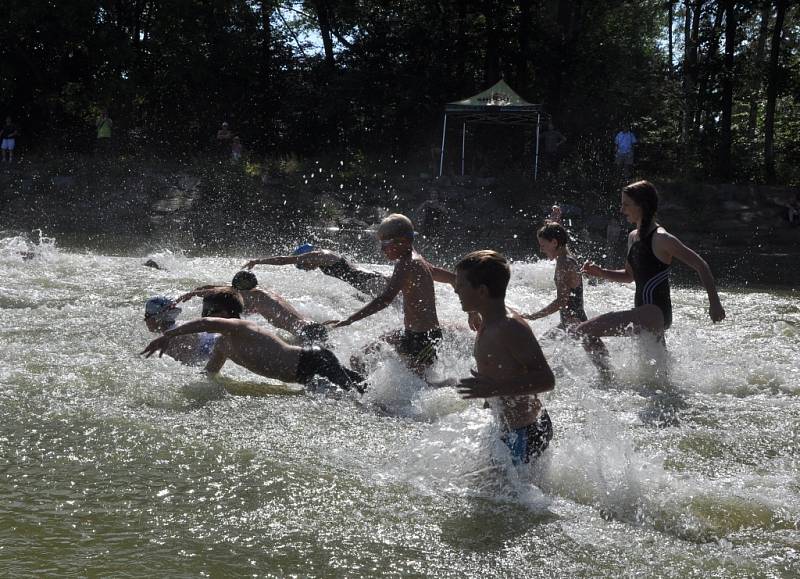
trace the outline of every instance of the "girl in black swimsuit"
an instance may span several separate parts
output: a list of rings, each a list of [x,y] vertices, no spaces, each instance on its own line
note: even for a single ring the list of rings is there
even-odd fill
[[[568,332],[573,335],[572,330],[581,323],[587,321],[587,316],[584,310],[583,297],[583,287],[579,264],[568,248],[568,233],[563,226],[555,222],[548,222],[536,232],[540,250],[547,258],[556,260],[554,279],[557,291],[556,299],[536,313],[522,315],[525,319],[534,320],[546,317],[558,311],[560,315],[560,322],[557,328]],[[599,338],[590,336],[583,336],[583,345],[592,360],[602,373],[607,374],[609,370],[607,349]]]
[[[669,285],[669,273],[672,260],[676,258],[694,269],[698,274],[708,294],[710,306],[709,315],[715,323],[725,318],[725,312],[720,302],[713,276],[706,262],[696,253],[655,222],[658,203],[658,194],[654,185],[647,181],[639,181],[625,187],[622,191],[621,211],[636,228],[629,236],[629,248],[624,270],[608,270],[588,261],[584,265],[582,271],[588,275],[624,283],[635,282],[636,288],[634,309],[608,313],[582,323],[574,329],[577,333],[593,337],[623,335],[631,324],[635,331],[647,330],[660,338],[672,322],[672,310]]]

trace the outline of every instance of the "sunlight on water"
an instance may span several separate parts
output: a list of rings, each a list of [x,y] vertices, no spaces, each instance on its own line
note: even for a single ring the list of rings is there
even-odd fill
[[[0,547],[5,575],[145,575],[157,568],[162,575],[383,576],[531,576],[531,568],[547,575],[790,576],[800,573],[800,356],[800,309],[796,293],[721,292],[729,319],[714,326],[708,318],[705,293],[697,289],[674,289],[675,322],[667,337],[668,355],[653,345],[624,338],[607,340],[616,376],[611,384],[601,382],[580,345],[568,339],[541,340],[558,380],[555,391],[543,397],[554,423],[555,439],[536,468],[512,466],[489,410],[459,398],[453,389],[430,390],[388,350],[367,359],[371,387],[366,395],[306,393],[299,387],[271,384],[228,362],[218,383],[167,358],[143,360],[136,355],[151,338],[142,322],[144,300],[157,293],[175,296],[202,283],[226,283],[248,256],[195,258],[165,250],[145,256],[117,257],[60,251],[55,240],[36,234],[0,238],[3,324],[0,333],[4,362],[0,368],[2,465],[0,526],[8,539]],[[366,299],[341,281],[289,267],[258,267],[260,285],[276,290],[316,322],[339,318],[362,306]],[[474,336],[450,287],[436,287],[445,341],[432,373],[439,378],[468,375]],[[551,263],[514,263],[508,302],[523,310],[534,311],[554,298]],[[333,348],[344,361],[382,334],[402,325],[402,311],[397,306],[333,334]],[[602,284],[585,288],[588,315],[631,306],[633,287]],[[538,336],[557,324],[556,316],[531,324]],[[187,303],[181,319],[199,316],[199,302]],[[143,267],[147,257],[165,269]]]

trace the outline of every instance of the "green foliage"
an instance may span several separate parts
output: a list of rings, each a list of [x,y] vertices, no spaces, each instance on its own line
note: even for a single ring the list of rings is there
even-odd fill
[[[215,148],[215,131],[226,119],[258,161],[268,152],[271,160],[251,169],[280,175],[300,172],[298,157],[363,158],[362,166],[388,157],[426,169],[431,145],[438,143],[443,105],[481,91],[502,76],[526,99],[543,104],[567,137],[565,166],[580,182],[580,172],[604,166],[610,157],[612,135],[629,120],[641,139],[640,162],[649,173],[756,180],[763,178],[766,86],[771,78],[779,86],[774,129],[778,177],[796,183],[800,140],[796,124],[800,83],[800,10],[790,3],[782,33],[779,67],[771,73],[768,68],[776,0],[674,2],[672,23],[667,18],[669,2],[654,0],[573,2],[569,0],[456,0],[387,2],[340,0],[141,0],[126,2],[107,0],[3,0],[8,22],[0,31],[0,105],[23,127],[23,148],[37,142],[43,149],[90,150],[94,141],[94,119],[101,108],[109,107],[120,146],[159,155]],[[730,139],[725,139],[725,7],[731,5],[736,19]],[[674,32],[673,61],[668,63],[667,32],[670,24]],[[683,45],[686,24],[695,43]],[[729,168],[719,164],[730,149]],[[690,28],[696,8],[696,39]]]

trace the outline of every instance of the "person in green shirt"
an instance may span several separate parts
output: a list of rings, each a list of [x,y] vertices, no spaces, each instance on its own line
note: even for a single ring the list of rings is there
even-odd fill
[[[110,148],[113,122],[108,113],[107,109],[103,109],[96,121],[97,135],[97,147],[99,152],[107,152]]]

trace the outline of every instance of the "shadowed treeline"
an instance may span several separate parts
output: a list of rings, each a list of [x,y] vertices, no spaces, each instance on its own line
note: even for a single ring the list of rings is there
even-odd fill
[[[566,138],[566,167],[587,157],[609,155],[613,133],[630,121],[640,139],[639,157],[647,172],[718,179],[797,183],[800,152],[798,90],[800,86],[800,10],[788,0],[733,1],[691,0],[582,1],[558,0],[459,0],[391,2],[332,0],[279,1],[233,0],[65,0],[61,2],[6,0],[0,9],[6,23],[0,31],[0,106],[20,127],[19,147],[24,150],[81,151],[93,148],[96,113],[109,108],[118,146],[133,152],[172,153],[213,147],[217,127],[226,119],[253,154],[312,156],[337,153],[426,162],[438,140],[443,104],[477,93],[502,77],[529,101],[543,103]]]

